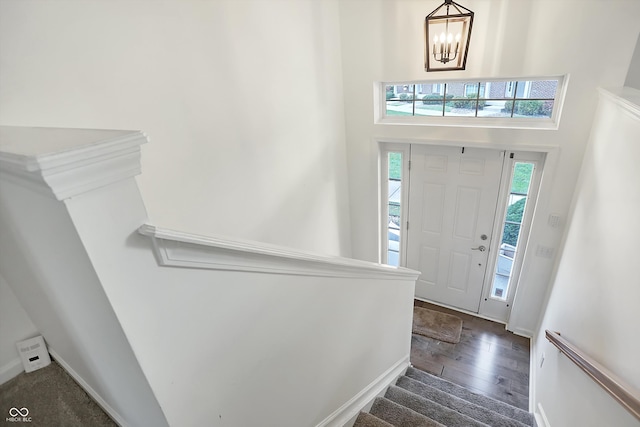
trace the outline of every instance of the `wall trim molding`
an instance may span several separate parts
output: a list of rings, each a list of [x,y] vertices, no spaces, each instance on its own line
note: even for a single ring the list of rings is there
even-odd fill
[[[542,144],[519,144],[505,144],[488,141],[458,140],[422,137],[418,138],[414,137],[398,137],[375,135],[371,139],[373,146],[377,149],[380,145],[387,144],[404,144],[446,146],[461,147],[469,147],[493,150],[527,151],[534,152],[547,153],[559,149],[559,145]]]
[[[4,384],[17,376],[23,372],[24,372],[24,368],[21,360],[19,357],[10,361],[4,365],[0,367],[0,385]]]
[[[640,90],[628,87],[621,87],[623,88],[610,89],[598,88],[601,97],[614,103],[622,108],[632,115],[635,119],[640,119]]]
[[[537,368],[538,364],[538,360],[537,356],[538,352],[537,335],[534,334],[530,341],[529,374],[529,403],[528,407],[529,411],[535,414],[536,402]]]
[[[378,377],[348,401],[317,425],[316,427],[341,427],[354,417],[374,399],[383,392],[400,376],[403,374],[410,365],[410,356],[406,355]]]
[[[538,410],[534,414],[537,424],[541,427],[550,427],[550,424],[541,403],[539,403],[538,406]]]
[[[510,329],[507,324],[507,329],[517,335],[533,340],[534,334],[534,332],[528,329],[524,328],[518,327],[511,329]]]
[[[0,148],[0,172],[4,178],[22,186],[54,197],[58,200],[63,200],[110,184],[137,175],[141,173],[140,158],[140,145],[147,142],[146,136],[141,131],[117,131],[73,129],[1,127],[0,130],[6,132],[7,143]],[[17,148],[22,143],[33,143],[34,138],[42,138],[43,153],[23,151]],[[71,141],[78,139],[83,142],[62,144],[58,141],[66,136]],[[75,133],[90,134],[90,139],[79,139]],[[54,151],[47,151],[47,145],[54,146],[49,149]],[[54,138],[59,138],[55,142],[47,141]],[[54,136],[47,136],[49,131]],[[64,144],[64,148],[57,147]]]
[[[286,247],[258,242],[233,238],[204,236],[160,228],[150,224],[143,224],[137,232],[151,238],[155,255],[159,266],[176,267],[293,275],[328,277],[404,280],[416,281],[420,273],[414,270],[335,256],[324,255],[292,249]]]
[[[49,347],[49,352],[55,361],[61,365],[61,366],[78,384],[105,412],[113,421],[121,427],[129,427],[129,425],[118,412],[105,401],[82,377],[53,349]]]

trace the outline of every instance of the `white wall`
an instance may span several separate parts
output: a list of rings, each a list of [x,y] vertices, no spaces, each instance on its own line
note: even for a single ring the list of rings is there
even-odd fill
[[[640,234],[637,213],[640,208],[640,173],[637,164],[640,148],[638,137],[640,130],[640,90],[627,90],[635,99],[635,116],[608,98],[602,99],[595,121],[577,189],[570,226],[544,318],[538,331],[535,346],[535,365],[537,369],[542,352],[546,357],[543,367],[537,370],[535,378],[535,404],[541,404],[551,426],[579,425],[584,426],[638,426],[639,422],[627,412],[543,337],[546,328],[557,332],[623,379],[636,390],[640,390],[640,344],[638,336],[640,289],[636,263],[640,254],[636,239]]]
[[[351,209],[353,253],[356,258],[374,260],[378,258],[378,225],[377,148],[371,138],[391,139],[400,138],[436,141],[454,141],[461,145],[473,143],[478,146],[505,147],[516,149],[541,144],[558,148],[543,177],[540,199],[532,226],[530,246],[543,245],[557,249],[563,230],[549,228],[547,220],[549,213],[558,213],[565,222],[596,105],[596,86],[621,86],[624,81],[640,28],[640,2],[628,0],[609,1],[545,0],[468,0],[461,3],[476,12],[466,71],[425,73],[423,62],[423,33],[424,17],[439,5],[441,1],[377,0],[366,1],[344,0],[340,4]],[[568,90],[559,130],[553,131],[383,125],[374,125],[373,84],[378,81],[405,81],[416,80],[561,75],[570,74]],[[523,265],[523,275],[508,326],[523,333],[532,333],[537,323],[554,261],[529,255]],[[598,52],[606,52],[607,59],[597,60]],[[602,34],[615,34],[615,44]],[[623,14],[611,14],[611,10],[625,10]]]
[[[147,218],[135,181],[131,179],[69,199],[66,203],[89,256],[122,326],[171,426],[314,426],[326,419],[391,367],[408,359],[410,348],[412,307],[415,280],[380,278],[313,277],[305,275],[206,270],[198,268],[159,267],[152,251],[150,239],[135,232]],[[218,257],[233,266],[234,254],[223,254]],[[252,259],[240,253],[241,259]]]
[[[152,239],[137,232],[149,220],[135,177],[139,172],[139,146],[146,141],[141,132],[95,131],[9,127],[0,129],[0,265],[10,285],[50,345],[85,384],[114,409],[123,426],[238,426],[271,425],[283,426],[344,425],[334,415],[347,405],[349,410],[340,413],[344,422],[356,414],[368,399],[358,397],[362,392],[372,398],[409,364],[413,297],[417,272],[327,255],[322,256],[263,243],[257,247],[246,240],[222,241],[217,252],[195,251],[189,241],[174,241],[156,260]],[[163,267],[158,264],[163,255],[178,263],[185,252],[193,257],[191,266]],[[218,269],[206,270],[213,263]]]
[[[627,75],[624,86],[631,87],[636,89],[640,89],[640,35],[639,33],[635,49]]]
[[[143,374],[101,286],[63,203],[48,195],[32,189],[27,185],[19,185],[0,169],[0,266],[2,274],[38,330],[44,337],[51,352],[55,354],[66,368],[101,398],[99,402],[112,410],[111,415],[131,427],[154,425],[166,426],[166,420]],[[3,334],[2,351],[13,343],[5,342]]]
[[[24,370],[15,343],[38,335],[38,331],[11,289],[4,278],[0,274],[0,385]]]
[[[338,10],[336,0],[204,1],[164,0],[106,1],[96,0],[0,1],[0,98],[1,124],[16,125],[143,130],[152,140],[144,149],[143,175],[138,179],[151,218],[160,225],[206,234],[231,235],[345,256],[350,255],[350,241]]]

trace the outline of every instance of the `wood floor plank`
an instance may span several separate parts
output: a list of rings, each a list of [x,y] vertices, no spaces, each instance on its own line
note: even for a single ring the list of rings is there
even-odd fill
[[[517,382],[528,385],[528,373],[522,373],[502,367],[493,363],[493,360],[489,359],[477,358],[460,355],[453,357],[432,353],[430,359],[436,363],[441,364],[445,367],[451,367],[461,371],[470,373],[485,378],[503,378],[507,380],[517,381]]]
[[[511,384],[511,389],[512,391],[524,396],[528,396],[529,394],[529,389],[527,384],[526,386],[520,382],[516,381],[512,381]]]
[[[442,375],[443,378],[468,388],[473,391],[483,394],[512,405],[522,409],[528,410],[528,397],[516,392],[511,389],[511,384],[507,385],[503,382],[494,383],[483,379],[475,375],[460,371],[456,369],[445,366]]]
[[[413,334],[411,348],[411,363],[417,368],[459,384],[479,393],[484,394],[523,409],[528,409],[530,348],[529,339],[514,334],[506,330],[504,325],[457,311],[416,300],[415,305],[454,315],[464,320],[460,342],[456,344],[445,343],[434,339]]]

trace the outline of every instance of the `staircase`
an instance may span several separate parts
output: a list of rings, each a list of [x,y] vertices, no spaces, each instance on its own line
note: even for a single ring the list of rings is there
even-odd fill
[[[396,384],[389,387],[384,397],[377,397],[369,413],[360,413],[353,427],[387,427],[391,426],[402,427],[517,427],[536,426],[533,415],[521,409],[485,396],[477,394],[450,382],[422,371],[409,367],[405,375],[397,380]]]

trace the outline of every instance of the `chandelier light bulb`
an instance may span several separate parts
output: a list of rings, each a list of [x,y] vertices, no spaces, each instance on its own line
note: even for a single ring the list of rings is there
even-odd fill
[[[443,43],[445,42],[446,38],[445,34],[443,31],[440,36],[440,42]]]

